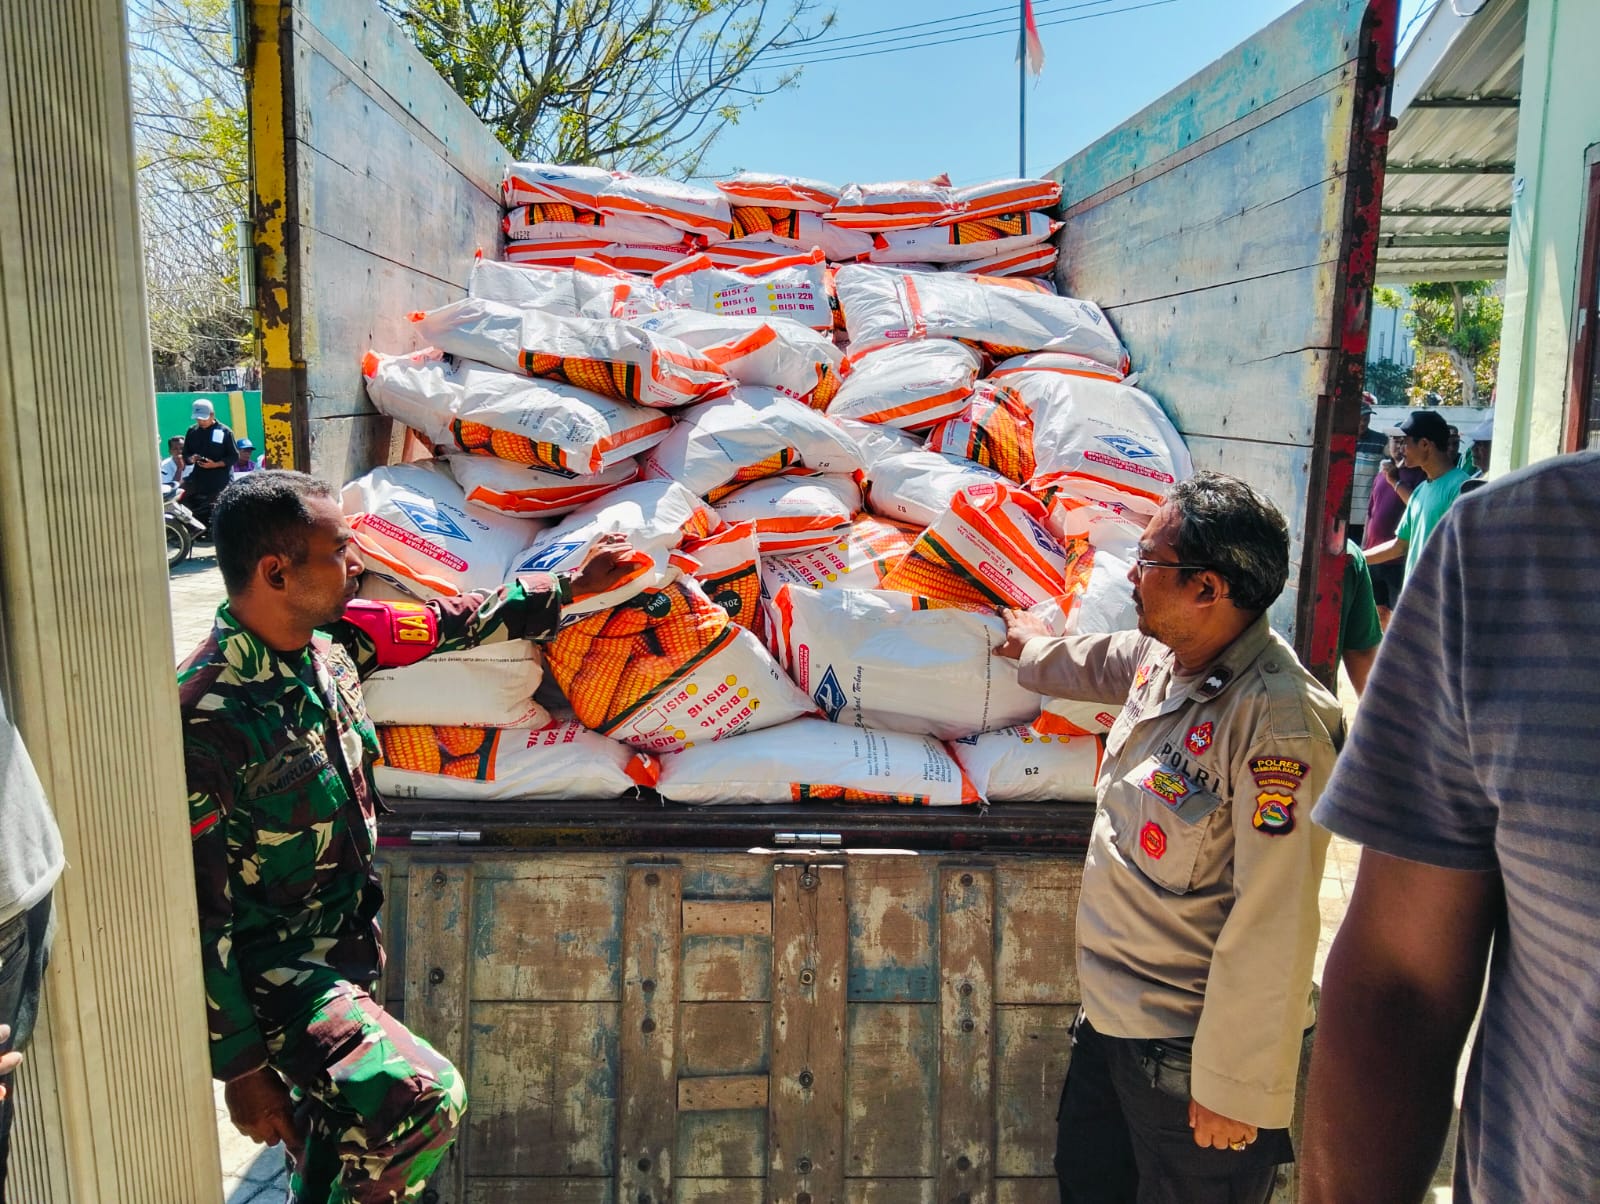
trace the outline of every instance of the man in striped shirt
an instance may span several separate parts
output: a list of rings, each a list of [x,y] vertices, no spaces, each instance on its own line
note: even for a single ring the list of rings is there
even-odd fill
[[[1513,1201],[1546,1204],[1600,1200],[1600,925],[1600,807],[1595,732],[1600,729],[1600,649],[1594,635],[1594,598],[1600,594],[1600,453],[1554,459],[1491,484],[1454,504],[1424,549],[1393,617],[1349,742],[1313,815],[1318,824],[1365,845],[1352,903],[1327,964],[1307,1108],[1303,1201],[1314,1204],[1423,1200],[1447,1129],[1461,1050],[1482,997],[1482,1016],[1463,1095],[1454,1199],[1459,1203]]]

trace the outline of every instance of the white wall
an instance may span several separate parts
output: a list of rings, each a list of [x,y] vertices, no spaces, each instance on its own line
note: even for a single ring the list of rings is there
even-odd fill
[[[1600,141],[1600,76],[1594,52],[1600,45],[1600,4],[1593,0],[1531,0],[1528,17],[1501,358],[1497,383],[1497,422],[1492,471],[1496,474],[1560,453],[1563,438],[1586,176],[1584,165],[1586,149]]]

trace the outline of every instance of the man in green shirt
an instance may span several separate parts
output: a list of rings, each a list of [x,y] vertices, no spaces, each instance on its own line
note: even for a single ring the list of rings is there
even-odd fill
[[[384,964],[376,920],[382,897],[373,864],[380,801],[369,774],[380,747],[363,702],[361,679],[379,669],[411,664],[433,653],[503,640],[550,638],[575,591],[601,593],[622,577],[632,552],[623,537],[606,537],[573,575],[528,574],[498,589],[421,603],[372,602],[354,599],[362,564],[334,489],[301,473],[273,471],[244,475],[220,493],[213,515],[214,542],[227,594],[211,634],[178,671],[212,1073],[226,1082],[225,1099],[236,1127],[256,1141],[286,1144],[293,1164],[292,1199],[338,1204],[415,1201],[451,1142],[465,1102],[457,1069],[385,1010],[367,991]]]
[[[1406,579],[1411,575],[1426,541],[1458,496],[1469,475],[1458,466],[1449,454],[1450,428],[1441,416],[1434,411],[1420,410],[1408,415],[1398,428],[1404,447],[1406,465],[1423,469],[1427,479],[1415,487],[1392,540],[1365,550],[1368,566],[1404,558]]]
[[[1339,656],[1358,697],[1362,695],[1382,637],[1382,631],[1371,580],[1364,553],[1351,539],[1345,541],[1346,562],[1344,571],[1339,636]]]

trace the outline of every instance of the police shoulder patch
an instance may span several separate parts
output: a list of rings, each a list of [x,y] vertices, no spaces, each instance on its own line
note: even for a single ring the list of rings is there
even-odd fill
[[[1287,791],[1292,794],[1301,784],[1310,768],[1305,762],[1290,758],[1268,756],[1253,758],[1250,763],[1250,771],[1258,787]]]
[[[1252,826],[1258,831],[1271,836],[1286,835],[1294,829],[1293,809],[1296,803],[1291,794],[1271,791],[1263,791],[1257,795],[1257,804],[1252,819]]]

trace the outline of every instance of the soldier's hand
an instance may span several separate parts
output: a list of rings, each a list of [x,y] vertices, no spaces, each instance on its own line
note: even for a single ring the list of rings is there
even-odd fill
[[[1006,624],[1007,632],[1006,639],[994,649],[995,655],[1015,660],[1020,658],[1024,646],[1030,638],[1052,635],[1048,626],[1041,618],[1028,612],[1004,608],[999,612]]]
[[[0,1055],[0,1077],[8,1075],[20,1065],[24,1056],[18,1051],[10,1051]],[[3,1044],[10,1039],[12,1029],[8,1025],[0,1024],[0,1044]],[[0,1100],[4,1100],[6,1096],[6,1087],[0,1082]]]
[[[245,1136],[256,1142],[270,1146],[281,1142],[292,1150],[299,1146],[295,1129],[292,1101],[288,1087],[270,1068],[263,1068],[227,1082],[224,1094],[232,1123]]]
[[[591,547],[585,559],[571,577],[572,594],[576,598],[591,597],[603,593],[620,585],[638,572],[648,555],[633,548],[626,535],[618,533],[602,535]]]
[[[1188,1110],[1188,1119],[1197,1145],[1203,1148],[1242,1150],[1257,1139],[1258,1132],[1257,1127],[1224,1116],[1191,1099]]]

